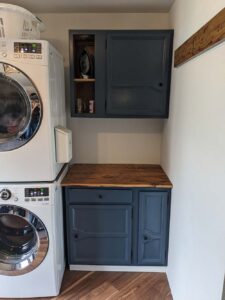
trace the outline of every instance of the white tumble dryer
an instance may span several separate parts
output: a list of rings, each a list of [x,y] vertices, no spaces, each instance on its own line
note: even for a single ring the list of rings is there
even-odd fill
[[[53,181],[62,168],[63,164],[57,162],[56,156],[55,127],[59,126],[64,127],[66,122],[64,86],[64,77],[63,60],[60,54],[47,41],[39,40],[1,40],[0,43],[0,182],[6,182]]]
[[[62,196],[60,183],[67,170],[64,168],[60,173],[56,181],[52,183],[23,183],[0,184],[0,288],[0,298],[22,298],[55,296],[59,293],[65,266],[64,254],[63,231],[63,213]]]

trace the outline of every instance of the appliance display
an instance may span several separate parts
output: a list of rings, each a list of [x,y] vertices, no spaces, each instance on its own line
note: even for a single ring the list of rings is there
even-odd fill
[[[37,196],[35,197],[49,196],[49,189],[47,188],[25,188],[25,197],[30,197]]]
[[[36,53],[41,54],[42,52],[42,44],[40,43],[28,43],[15,42],[14,45],[14,52],[17,53]]]

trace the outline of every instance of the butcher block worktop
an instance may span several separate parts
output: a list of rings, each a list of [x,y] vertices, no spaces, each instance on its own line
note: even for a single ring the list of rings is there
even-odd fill
[[[81,187],[138,187],[161,188],[172,188],[172,184],[160,165],[142,164],[73,164],[70,168],[67,174],[62,182],[62,186],[66,187],[70,186]]]

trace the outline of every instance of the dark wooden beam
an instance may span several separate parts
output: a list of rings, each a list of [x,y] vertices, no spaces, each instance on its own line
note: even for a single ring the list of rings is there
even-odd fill
[[[184,63],[189,60],[219,43],[225,40],[225,7],[214,17],[206,24],[201,28],[185,42],[177,49],[176,48],[175,53],[174,66],[176,67]]]

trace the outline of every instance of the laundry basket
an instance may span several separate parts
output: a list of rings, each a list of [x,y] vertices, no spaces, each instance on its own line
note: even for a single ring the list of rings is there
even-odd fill
[[[39,19],[27,10],[21,7],[14,5],[10,4],[0,3],[0,39],[16,39],[14,38],[23,39],[40,39],[40,32],[46,28],[40,19]]]

